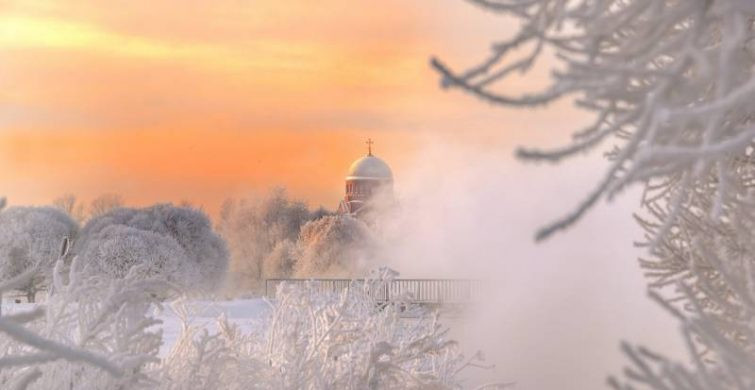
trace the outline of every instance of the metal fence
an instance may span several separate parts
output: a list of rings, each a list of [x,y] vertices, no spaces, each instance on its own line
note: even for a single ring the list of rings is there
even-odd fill
[[[459,279],[395,279],[388,282],[360,279],[266,279],[265,284],[265,295],[273,300],[280,284],[299,285],[306,285],[318,292],[327,293],[337,293],[347,289],[365,289],[365,283],[369,283],[368,293],[378,301],[389,301],[399,299],[405,299],[410,302],[426,304],[469,303],[481,300],[485,285],[482,280]]]

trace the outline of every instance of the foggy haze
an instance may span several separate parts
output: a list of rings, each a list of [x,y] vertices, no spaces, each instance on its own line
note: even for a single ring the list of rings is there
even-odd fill
[[[627,192],[610,204],[601,204],[574,227],[537,244],[533,239],[537,229],[570,211],[588,192],[603,172],[604,162],[600,156],[580,158],[560,165],[528,164],[514,159],[511,150],[485,151],[475,146],[434,141],[420,154],[410,169],[396,172],[397,190],[401,211],[387,256],[390,266],[409,278],[477,278],[495,281],[499,296],[484,302],[476,309],[474,321],[450,321],[467,349],[482,349],[496,366],[497,379],[517,382],[516,388],[529,389],[570,388],[579,389],[605,388],[606,375],[619,373],[625,362],[618,346],[621,340],[649,345],[675,357],[681,346],[675,321],[646,297],[646,284],[636,260],[641,250],[633,248],[632,242],[641,238],[641,231],[631,216],[639,200],[637,188]]]

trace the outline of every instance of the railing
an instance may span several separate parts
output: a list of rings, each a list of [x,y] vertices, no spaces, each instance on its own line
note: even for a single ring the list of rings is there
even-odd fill
[[[369,291],[376,300],[384,302],[396,299],[400,297],[406,297],[410,303],[430,304],[469,303],[481,300],[485,284],[480,280],[458,279],[395,279],[385,283],[370,280],[371,285]],[[364,288],[365,279],[266,279],[265,284],[265,295],[274,300],[276,292],[281,284],[307,285],[316,291],[324,293],[336,293],[347,289]]]

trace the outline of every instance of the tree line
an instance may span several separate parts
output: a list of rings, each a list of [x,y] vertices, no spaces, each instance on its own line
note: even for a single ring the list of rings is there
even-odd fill
[[[144,278],[159,275],[181,290],[190,290],[197,294],[221,292],[228,295],[256,292],[265,278],[331,276],[348,277],[368,269],[378,241],[376,236],[364,222],[348,216],[339,216],[323,208],[311,209],[303,202],[291,199],[285,189],[277,188],[260,197],[225,201],[215,226],[204,211],[184,201],[181,205],[159,204],[143,208],[126,207],[121,196],[114,194],[102,195],[86,205],[71,194],[53,200],[52,205],[38,207],[16,206],[0,211],[0,279],[6,281],[33,269],[35,275],[18,289],[33,303],[38,292],[50,286],[52,269],[62,240],[68,239],[72,244],[66,260],[69,265],[76,256],[85,272],[121,279],[134,272]]]

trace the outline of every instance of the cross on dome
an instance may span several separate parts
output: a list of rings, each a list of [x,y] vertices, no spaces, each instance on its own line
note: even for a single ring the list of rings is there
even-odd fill
[[[372,146],[374,142],[370,137],[365,142],[368,147],[368,154],[359,158],[351,164],[345,179],[345,195],[338,208],[338,214],[366,215],[376,210],[379,198],[381,207],[393,201],[393,176],[390,167],[381,159],[372,154]]]

